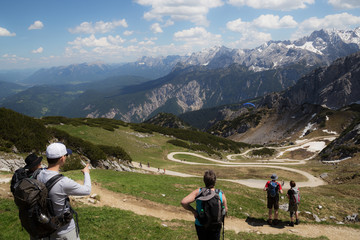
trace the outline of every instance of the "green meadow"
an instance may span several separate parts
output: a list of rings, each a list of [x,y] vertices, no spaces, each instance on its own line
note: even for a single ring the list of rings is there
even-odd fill
[[[203,186],[202,177],[204,171],[210,168],[215,171],[219,179],[267,179],[275,171],[279,176],[279,180],[290,181],[305,181],[306,177],[288,171],[269,168],[227,167],[213,166],[214,162],[184,154],[180,154],[176,156],[182,163],[167,160],[167,154],[171,152],[188,152],[190,150],[167,143],[174,137],[156,133],[140,133],[133,130],[128,126],[120,126],[111,131],[102,128],[83,125],[76,126],[70,125],[52,125],[56,128],[97,145],[120,146],[129,154],[134,162],[140,162],[145,166],[148,162],[152,167],[191,174],[199,177],[186,178],[154,173],[123,172],[95,169],[91,170],[91,182],[115,193],[119,193],[171,207],[178,211],[185,211],[180,205],[181,199],[195,189]],[[75,208],[79,214],[80,234],[82,239],[197,239],[193,221],[180,220],[164,221],[158,218],[138,215],[132,212],[108,207],[97,207],[74,202]],[[335,221],[342,221],[344,217],[360,211],[360,185],[352,182],[340,184],[330,184],[314,188],[301,188],[302,201],[300,207],[300,218],[302,223],[317,224],[312,217],[304,212],[308,211],[316,214],[321,218],[329,219],[319,224],[339,226]],[[259,221],[266,221],[268,213],[266,206],[266,193],[261,189],[252,188],[226,181],[218,180],[216,187],[222,189],[226,195],[229,209],[228,216],[241,219],[255,219]],[[0,239],[29,239],[28,234],[22,228],[17,216],[18,212],[12,198],[0,198]],[[260,234],[253,232],[236,232],[226,230],[224,239],[262,239],[266,240],[277,239],[313,239],[300,237],[293,234]],[[307,171],[316,176],[327,171],[332,176],[340,171],[347,177],[343,168],[320,164],[315,160],[311,160],[305,165],[291,167]],[[82,173],[78,170],[63,172],[68,177],[79,181],[83,179]],[[289,220],[289,212],[279,210],[279,218],[285,222]],[[192,162],[205,163],[210,165],[189,165],[182,162]],[[285,205],[288,201],[284,193],[279,203]],[[360,228],[360,224],[346,224],[354,228]],[[232,152],[221,152],[223,158]],[[195,152],[207,157],[214,157],[204,153]],[[330,216],[334,216],[337,220],[329,220]],[[317,209],[319,205],[323,206],[322,210]],[[328,239],[325,237],[320,237],[314,239]]]

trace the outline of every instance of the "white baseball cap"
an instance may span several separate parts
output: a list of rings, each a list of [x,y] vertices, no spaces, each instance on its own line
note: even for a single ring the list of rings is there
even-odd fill
[[[61,143],[53,143],[49,145],[46,150],[46,154],[47,158],[52,159],[56,159],[61,157],[67,154],[72,154],[72,150],[68,149],[67,149],[65,145]]]

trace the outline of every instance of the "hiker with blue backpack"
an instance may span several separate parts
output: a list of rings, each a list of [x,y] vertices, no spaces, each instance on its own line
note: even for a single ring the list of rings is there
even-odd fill
[[[203,179],[205,186],[204,188],[198,188],[182,199],[181,204],[185,209],[189,211],[194,215],[195,219],[195,226],[197,234],[199,240],[220,240],[222,225],[223,227],[223,239],[224,237],[224,219],[227,212],[228,211],[226,198],[224,193],[219,189],[215,189],[216,179],[216,175],[211,169],[205,172]],[[196,202],[196,209],[189,204]]]
[[[267,193],[267,208],[269,209],[269,213],[268,224],[271,225],[276,225],[278,222],[279,199],[279,193],[283,193],[282,187],[281,184],[276,181],[278,178],[276,174],[272,174],[271,176],[271,180],[267,182],[263,190],[268,192]],[[272,208],[274,208],[274,219],[272,219]]]
[[[295,224],[297,225],[299,224],[298,207],[300,203],[300,192],[296,185],[295,181],[290,181],[290,188],[287,193],[287,196],[289,200],[289,207],[288,211],[290,212],[290,221],[289,226],[294,226],[294,217],[293,219],[294,213],[296,219]]]

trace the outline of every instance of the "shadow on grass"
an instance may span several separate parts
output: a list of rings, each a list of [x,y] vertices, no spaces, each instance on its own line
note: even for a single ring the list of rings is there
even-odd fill
[[[269,225],[263,218],[259,218],[247,217],[246,221],[249,225],[257,227],[260,227],[265,225]],[[274,223],[271,225],[270,226],[275,228],[282,229],[289,225],[289,221],[286,221],[278,220],[277,224],[274,224]]]

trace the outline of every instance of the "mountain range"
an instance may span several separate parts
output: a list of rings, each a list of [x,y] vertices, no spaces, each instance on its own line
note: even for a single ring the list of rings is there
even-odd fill
[[[257,107],[250,107],[241,103],[216,107],[182,114],[179,118],[191,125],[216,135],[230,138],[237,141],[260,144],[274,142],[289,141],[300,138],[314,131],[335,132],[339,133],[351,125],[353,127],[346,131],[352,133],[338,141],[342,144],[350,141],[350,145],[360,142],[353,137],[358,135],[360,113],[359,109],[360,97],[360,52],[353,54],[335,61],[329,66],[317,68],[297,81],[295,85],[281,92],[271,93],[251,101]],[[332,129],[326,129],[329,125]],[[329,124],[329,120],[334,122]],[[327,153],[332,152],[327,149]]]
[[[311,35],[295,41],[271,41],[251,50],[230,49],[223,46],[210,48],[187,56],[172,56],[156,58],[143,57],[136,62],[121,65],[91,64],[84,64],[40,70],[22,82],[31,85],[37,85],[30,89],[7,97],[1,103],[2,107],[14,108],[15,102],[17,111],[39,117],[53,113],[71,117],[103,117],[120,119],[129,122],[141,122],[159,112],[168,112],[176,114],[227,104],[238,103],[245,100],[260,97],[269,93],[282,91],[292,86],[303,76],[318,67],[327,66],[336,59],[360,50],[360,28],[347,31],[315,31]],[[150,81],[154,75],[148,74],[148,78],[132,82],[127,80],[125,84],[119,83],[116,87],[88,88],[84,86],[95,81],[100,86],[106,86],[111,78],[114,84],[119,75],[125,75],[125,70],[130,74],[138,74],[157,73],[160,78]],[[65,92],[72,94],[63,95],[64,87],[56,86],[57,91],[56,96],[67,100],[57,99],[63,104],[53,105],[49,112],[51,96],[38,98],[40,92],[53,92],[54,86],[61,84],[73,90]],[[42,86],[36,91],[37,86],[46,82],[47,86]],[[31,107],[41,105],[37,109]]]

